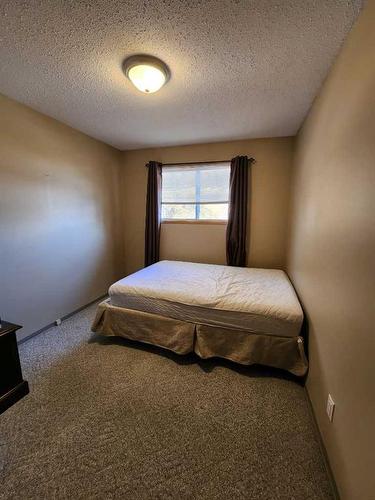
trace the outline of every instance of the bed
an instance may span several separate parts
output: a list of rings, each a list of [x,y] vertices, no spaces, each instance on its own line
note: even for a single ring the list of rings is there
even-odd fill
[[[284,271],[271,269],[241,268],[217,265],[170,261],[161,261],[116,282],[109,288],[109,298],[99,305],[92,329],[96,333],[119,336],[160,346],[181,354],[194,352],[203,358],[221,357],[243,364],[262,364],[285,369],[298,376],[304,375],[307,370],[307,363],[300,334],[303,318],[303,312],[292,285]]]

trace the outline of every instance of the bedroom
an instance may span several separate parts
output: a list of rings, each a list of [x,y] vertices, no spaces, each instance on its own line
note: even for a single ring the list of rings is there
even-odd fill
[[[0,220],[1,224],[0,351],[0,498],[126,498],[373,499],[374,402],[374,305],[375,7],[375,1],[221,1],[93,2],[5,0],[0,4]],[[144,65],[156,72],[164,85],[155,92],[140,92],[131,69]]]

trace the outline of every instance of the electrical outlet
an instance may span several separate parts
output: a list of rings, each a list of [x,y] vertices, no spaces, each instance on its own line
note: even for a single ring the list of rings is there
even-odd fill
[[[331,395],[329,393],[328,396],[326,410],[329,419],[332,423],[333,419],[335,406],[335,403]]]
[[[57,326],[61,325],[62,320],[59,318],[55,320],[55,325]]]

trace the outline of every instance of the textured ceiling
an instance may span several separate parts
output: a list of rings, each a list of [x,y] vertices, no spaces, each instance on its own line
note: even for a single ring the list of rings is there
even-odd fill
[[[122,149],[260,137],[293,135],[297,132],[332,62],[361,7],[360,0],[97,0],[0,0],[0,91],[89,135]],[[172,74],[170,82],[158,93],[149,95],[141,94],[125,79],[121,69],[122,59],[134,53],[148,53],[163,59],[170,67]]]

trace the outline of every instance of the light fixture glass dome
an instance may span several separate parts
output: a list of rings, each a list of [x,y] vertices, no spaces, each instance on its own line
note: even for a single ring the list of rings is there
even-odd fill
[[[127,76],[137,89],[145,93],[153,93],[157,91],[167,82],[170,77],[170,73],[168,68],[165,63],[155,57],[143,55],[139,55],[137,56],[132,56],[124,61],[123,68],[126,76]]]

